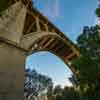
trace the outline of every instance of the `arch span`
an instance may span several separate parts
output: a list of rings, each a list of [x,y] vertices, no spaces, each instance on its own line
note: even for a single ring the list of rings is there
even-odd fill
[[[32,32],[34,33],[30,33],[28,34],[23,36],[23,38],[22,38],[20,43],[20,47],[23,48],[28,51],[27,54],[27,55],[31,55],[29,54],[40,51],[48,51],[54,54],[60,58],[62,60],[69,66],[70,66],[71,69],[74,73],[74,69],[71,65],[71,61],[79,55],[79,53],[74,46],[71,45],[70,42],[69,42],[65,39],[62,38],[62,37],[55,33],[49,32]]]
[[[67,41],[57,34],[56,33],[48,32],[35,32],[33,33],[29,33],[31,34],[24,35],[20,43],[20,46],[25,49],[28,50],[28,54],[31,54],[32,52],[43,51],[48,51],[53,53],[59,57],[67,64],[70,62],[71,62],[71,60],[78,56],[79,52],[74,52],[77,51],[76,48],[75,48]]]

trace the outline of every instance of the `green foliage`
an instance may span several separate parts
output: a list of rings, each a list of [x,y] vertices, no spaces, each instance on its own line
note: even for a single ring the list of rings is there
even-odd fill
[[[75,61],[73,63],[75,66],[79,71],[79,77],[80,77],[84,80],[85,78],[85,80],[89,80],[91,82],[92,81],[93,83],[94,79],[98,76],[97,75],[99,72],[100,71],[99,68],[98,64],[96,63],[91,59],[87,56],[82,56]],[[91,72],[93,76],[92,78],[91,76]],[[81,75],[82,76],[80,76],[80,75]]]
[[[58,92],[58,94],[54,95],[54,96],[52,100],[84,100],[82,99],[81,98],[81,94],[74,89],[74,88],[67,87]],[[57,87],[56,86],[56,88],[57,88]]]
[[[81,56],[77,59],[73,61],[73,63],[75,67],[78,71],[77,76],[79,83],[80,91],[83,95],[84,96],[89,100],[99,100],[100,94],[100,85],[99,87],[100,81],[100,77],[99,79],[100,71],[100,50],[99,52],[100,48],[100,26],[97,25],[93,27],[85,27],[82,34],[78,37],[77,42],[77,43],[79,47],[81,52]]]
[[[99,6],[96,10],[96,13],[97,17],[100,17],[100,10]]]
[[[9,2],[8,1],[10,0],[0,0],[0,12],[6,9],[7,9],[8,5],[9,7]]]
[[[28,100],[32,100],[28,98],[32,97],[31,98],[35,96],[38,97],[39,95],[43,96],[41,95],[46,95],[49,91],[49,93],[52,92],[53,83],[52,82],[51,78],[50,78],[47,76],[42,75],[38,73],[34,70],[26,69],[25,72],[25,77],[24,88],[24,92],[25,96],[27,99]]]
[[[98,7],[97,7],[95,12],[98,18],[99,16],[100,18],[100,0],[98,0],[99,2],[99,3]]]
[[[59,94],[61,93],[62,89],[60,85],[59,85],[55,86],[55,87],[53,91],[53,93],[54,95]]]

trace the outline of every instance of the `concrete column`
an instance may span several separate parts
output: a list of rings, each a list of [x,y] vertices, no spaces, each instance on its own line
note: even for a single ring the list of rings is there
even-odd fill
[[[24,74],[25,58],[26,58],[25,53],[24,51],[11,45],[1,42],[0,43],[0,100],[21,100],[22,96],[23,98],[24,92]]]

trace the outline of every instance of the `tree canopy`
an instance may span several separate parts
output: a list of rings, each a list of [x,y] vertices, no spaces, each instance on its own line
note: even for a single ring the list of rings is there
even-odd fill
[[[77,77],[79,81],[80,91],[82,91],[83,94],[90,100],[99,100],[100,94],[99,95],[100,91],[100,85],[99,87],[100,81],[100,77],[99,79],[100,71],[100,26],[98,25],[90,27],[84,27],[83,32],[77,39],[77,44],[80,49],[81,54],[79,58],[73,61],[73,65],[74,64],[76,68],[79,72],[77,75]],[[94,98],[91,98],[92,97]]]
[[[46,95],[49,91],[50,93],[50,91],[53,87],[52,79],[47,76],[43,75],[42,75],[38,73],[34,70],[26,69],[25,72],[25,77],[24,90],[24,94],[27,99],[29,99],[33,97],[38,97],[42,95]]]

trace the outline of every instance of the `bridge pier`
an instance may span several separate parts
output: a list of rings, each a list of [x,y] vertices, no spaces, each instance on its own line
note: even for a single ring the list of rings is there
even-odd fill
[[[20,100],[20,98],[22,98],[24,94],[24,73],[25,59],[26,55],[25,57],[25,52],[22,50],[13,46],[14,45],[7,44],[4,42],[0,41],[0,100]]]

